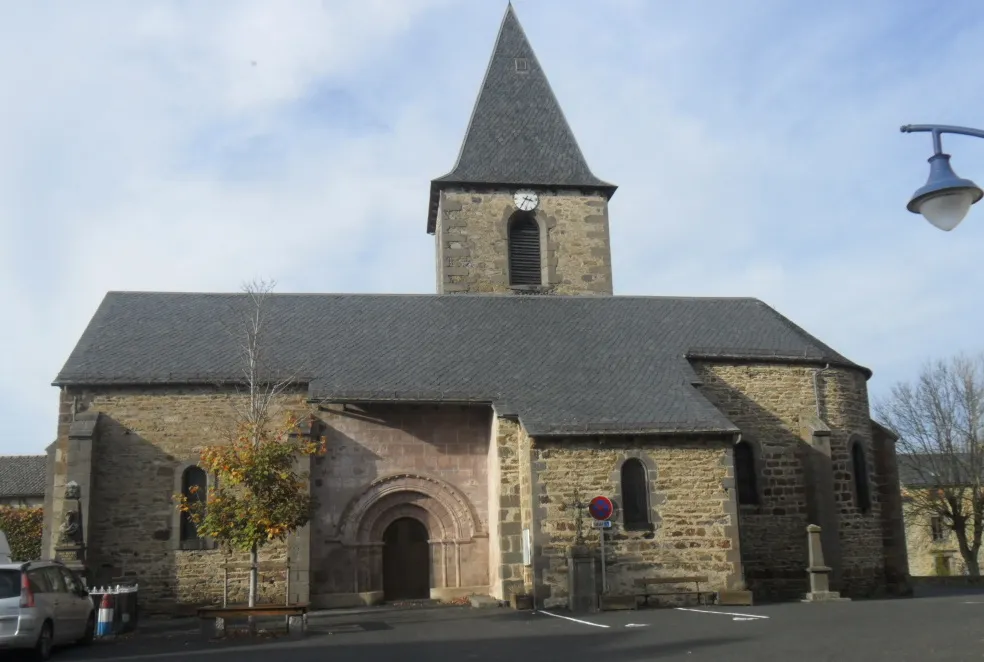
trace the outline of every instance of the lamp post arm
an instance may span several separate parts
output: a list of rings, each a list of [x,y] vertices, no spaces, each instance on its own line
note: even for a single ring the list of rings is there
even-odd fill
[[[904,133],[923,132],[931,132],[934,146],[934,155],[942,154],[941,135],[944,133],[956,134],[970,136],[984,139],[984,130],[981,130],[972,128],[946,125],[903,125],[899,130]]]

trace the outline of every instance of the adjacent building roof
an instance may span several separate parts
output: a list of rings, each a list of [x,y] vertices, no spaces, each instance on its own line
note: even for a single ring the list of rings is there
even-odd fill
[[[897,453],[900,483],[905,486],[914,487],[937,487],[976,484],[975,474],[984,478],[984,456],[973,456],[961,453]]]
[[[280,294],[267,298],[265,350],[270,369],[308,385],[310,397],[336,401],[490,402],[500,415],[516,415],[533,435],[706,431],[733,431],[737,428],[692,385],[698,380],[687,357],[842,365],[860,368],[757,299],[746,298],[595,297],[582,296]],[[248,302],[243,294],[109,292],[55,381],[59,385],[215,383],[242,379],[238,340],[229,335]]]
[[[29,497],[40,497],[44,495],[46,479],[46,468],[47,458],[43,455],[22,455],[18,456],[0,456],[0,498]]]
[[[510,3],[504,16],[488,67],[474,107],[456,164],[449,173],[432,180],[427,232],[435,232],[439,191],[444,187],[465,184],[527,186],[600,190],[610,197],[615,192],[615,186],[596,177],[591,171],[533,50]]]

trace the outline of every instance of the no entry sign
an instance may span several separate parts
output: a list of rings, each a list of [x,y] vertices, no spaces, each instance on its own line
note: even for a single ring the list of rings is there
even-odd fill
[[[599,495],[593,498],[588,505],[588,509],[591,516],[598,521],[607,520],[612,516],[614,509],[612,501],[606,496]]]

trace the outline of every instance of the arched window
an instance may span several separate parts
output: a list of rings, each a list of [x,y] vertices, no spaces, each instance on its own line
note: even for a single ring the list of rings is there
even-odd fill
[[[190,503],[205,502],[207,495],[207,476],[205,471],[197,466],[189,466],[182,472],[181,491]],[[180,516],[180,528],[179,535],[183,548],[197,548],[202,543],[195,524],[191,519],[188,513],[182,512]]]
[[[532,214],[521,212],[514,215],[510,221],[508,229],[508,253],[509,285],[542,285],[540,233],[539,226]]]
[[[868,513],[871,508],[871,501],[867,466],[863,445],[858,441],[854,441],[852,445],[851,451],[856,503],[859,510],[863,513]]]
[[[744,505],[754,505],[759,503],[759,498],[754,454],[752,446],[748,441],[741,441],[733,448],[735,481],[737,490],[738,503]]]
[[[621,466],[621,488],[623,519],[623,524],[626,529],[633,529],[648,528],[650,523],[649,500],[649,484],[646,468],[638,458],[628,458]]]

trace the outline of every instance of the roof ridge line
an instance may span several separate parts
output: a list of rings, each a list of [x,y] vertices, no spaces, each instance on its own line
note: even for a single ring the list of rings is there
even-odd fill
[[[717,301],[743,301],[759,303],[773,309],[756,297],[749,296],[681,295],[660,295],[632,294],[601,296],[587,296],[579,294],[553,294],[549,296],[531,297],[518,296],[510,293],[476,293],[472,292],[448,294],[404,292],[357,293],[347,292],[273,292],[269,294],[272,298],[291,297],[333,297],[356,298],[362,297],[381,298],[438,298],[446,300],[459,299],[513,299],[519,301],[527,301],[576,300],[580,301],[615,300]],[[105,296],[114,295],[192,296],[238,297],[248,295],[239,291],[195,291],[191,290],[171,291],[136,290],[108,290]]]

